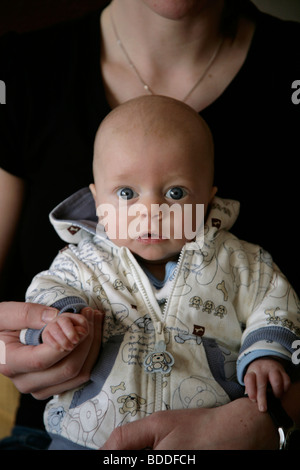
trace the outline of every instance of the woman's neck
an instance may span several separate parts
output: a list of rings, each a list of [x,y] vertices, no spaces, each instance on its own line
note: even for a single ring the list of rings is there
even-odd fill
[[[220,39],[220,23],[225,0],[208,1],[205,6],[194,8],[182,17],[176,18],[175,8],[168,14],[173,13],[173,18],[162,16],[162,13],[153,10],[141,0],[113,0],[109,8],[120,37],[130,54],[132,61],[137,63],[146,76],[154,77],[159,73],[167,71],[174,66],[178,67],[179,61],[184,68],[192,63],[196,63],[198,68],[202,60],[205,64]]]
[[[166,95],[184,101],[198,111],[202,110],[218,98],[236,75],[246,58],[255,27],[254,23],[244,18],[239,19],[235,37],[222,37],[221,22],[224,5],[224,0],[200,0],[192,10],[175,18],[176,9],[174,5],[189,5],[188,0],[162,0],[158,2],[151,0],[113,0],[101,15],[101,33],[102,37],[101,68],[107,99],[112,107],[137,96],[148,93],[145,84],[156,94]],[[169,16],[158,11],[164,6],[169,9]],[[118,45],[117,39],[121,40],[122,46]]]

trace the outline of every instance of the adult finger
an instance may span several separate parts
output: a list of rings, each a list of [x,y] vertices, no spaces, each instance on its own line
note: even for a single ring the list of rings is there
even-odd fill
[[[47,371],[34,373],[30,377],[27,375],[18,380],[27,381],[30,379],[30,391],[36,399],[43,399],[53,395],[58,394],[77,387],[90,380],[91,371],[97,359],[101,342],[101,329],[104,315],[100,312],[88,308],[83,314],[87,319],[89,326],[89,332],[87,337],[66,357]]]
[[[12,379],[19,391],[23,393],[30,393],[38,399],[44,399],[56,394],[61,393],[74,387],[69,387],[65,384],[78,375],[82,366],[81,361],[85,360],[87,352],[84,350],[88,348],[85,348],[84,341],[71,352],[59,353],[63,356],[60,361],[55,362],[47,368],[38,368],[34,371],[22,373],[16,374]],[[45,344],[46,345],[40,345],[52,350],[52,355],[55,350],[51,347]],[[35,349],[36,349],[41,346],[36,346]]]
[[[145,418],[140,420],[135,421],[116,428],[112,433],[104,445],[100,450],[136,450],[149,448],[153,448],[153,431],[150,426],[146,426]]]
[[[248,371],[245,376],[244,379],[246,393],[247,393],[249,398],[251,401],[256,402],[257,395],[256,380],[256,375],[254,371]]]
[[[19,302],[2,302],[0,305],[0,330],[20,330],[26,328],[40,329],[48,322],[54,319],[58,315],[58,310],[38,304]]]
[[[59,351],[46,344],[41,344],[37,346],[29,346],[24,345],[18,341],[17,337],[15,341],[11,341],[12,336],[8,334],[3,334],[1,337],[5,343],[6,357],[5,364],[0,366],[0,373],[9,377],[13,378],[21,374],[45,370],[51,367],[58,362],[68,354],[68,352]]]
[[[91,345],[85,362],[84,361],[83,367],[81,372],[84,376],[85,374],[89,375],[97,360],[101,346],[103,325],[105,314],[99,311],[94,311],[92,316],[88,310],[86,311],[82,311],[82,313],[87,319],[89,323],[91,341]]]

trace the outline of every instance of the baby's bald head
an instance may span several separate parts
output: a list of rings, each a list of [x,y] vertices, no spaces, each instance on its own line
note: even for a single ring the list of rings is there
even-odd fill
[[[162,143],[167,139],[176,139],[181,142],[187,149],[193,147],[193,154],[195,159],[199,160],[199,168],[205,166],[212,184],[213,180],[214,162],[214,148],[212,135],[206,123],[199,115],[199,114],[187,105],[177,100],[163,96],[156,95],[154,96],[142,96],[126,102],[113,110],[102,122],[96,135],[94,150],[94,176],[96,180],[97,171],[101,172],[101,168],[106,162],[109,157],[106,151],[110,142],[115,142],[119,140],[124,142],[129,141],[134,145],[135,139],[142,139],[146,142],[150,139],[156,139]]]

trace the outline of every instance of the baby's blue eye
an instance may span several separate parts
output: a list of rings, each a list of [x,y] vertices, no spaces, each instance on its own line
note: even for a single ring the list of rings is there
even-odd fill
[[[117,195],[121,198],[125,200],[129,200],[134,198],[138,196],[138,195],[135,191],[130,188],[125,187],[123,188],[122,188],[117,191]]]
[[[186,192],[183,188],[179,187],[172,187],[174,188],[170,188],[167,192],[165,197],[170,198],[174,200],[179,200],[186,196],[187,193]]]

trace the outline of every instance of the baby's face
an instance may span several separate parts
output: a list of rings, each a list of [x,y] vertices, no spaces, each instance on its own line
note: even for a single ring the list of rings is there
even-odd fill
[[[171,259],[179,253],[186,242],[193,239],[198,227],[202,224],[206,209],[215,191],[212,185],[212,171],[208,167],[206,157],[200,152],[207,152],[207,144],[197,140],[197,144],[182,133],[176,133],[164,136],[147,135],[144,131],[135,128],[135,132],[120,133],[107,139],[101,149],[99,165],[96,164],[94,194],[100,223],[104,225],[108,236],[116,245],[128,247],[132,252],[145,260],[154,261]]]

